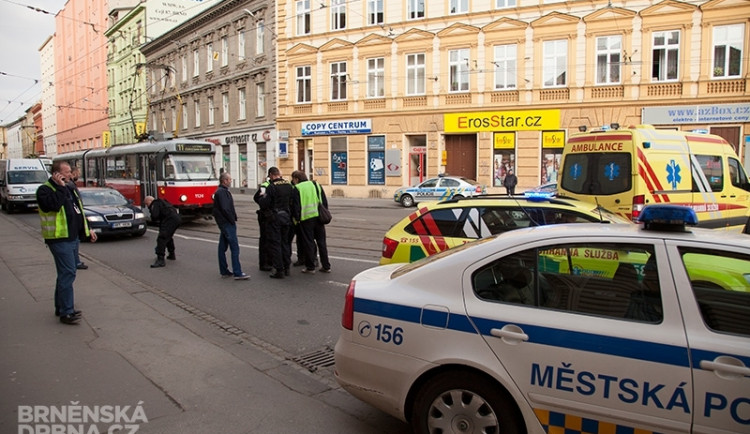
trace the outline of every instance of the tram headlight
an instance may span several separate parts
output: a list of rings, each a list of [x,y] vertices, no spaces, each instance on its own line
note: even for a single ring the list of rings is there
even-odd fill
[[[186,202],[187,200],[187,195],[184,195],[184,194],[180,196],[180,201],[182,202]]]

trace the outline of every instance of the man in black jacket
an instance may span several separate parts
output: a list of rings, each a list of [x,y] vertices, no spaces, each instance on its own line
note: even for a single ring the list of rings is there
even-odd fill
[[[176,209],[170,203],[163,199],[156,199],[151,196],[146,196],[144,200],[144,205],[149,209],[151,221],[159,223],[159,233],[157,237],[157,244],[155,250],[157,257],[156,261],[151,266],[151,268],[165,267],[165,251],[168,251],[167,259],[173,260],[176,259],[173,235],[181,223],[181,219]]]
[[[213,207],[213,216],[220,230],[220,238],[218,246],[218,258],[220,273],[222,277],[230,277],[234,276],[234,280],[247,280],[250,276],[242,272],[241,265],[239,259],[240,250],[237,235],[237,216],[234,205],[233,198],[229,189],[232,180],[231,175],[227,172],[223,172],[219,177],[220,185],[214,194]],[[226,251],[228,247],[231,251],[232,271],[229,270],[226,258]]]
[[[292,183],[282,178],[280,170],[276,167],[271,167],[268,172],[270,181],[264,194],[260,195],[258,202],[262,211],[268,211],[267,215],[271,216],[267,234],[268,246],[268,251],[270,255],[270,261],[275,271],[269,276],[273,278],[282,278],[289,273],[291,262],[291,242],[293,234],[290,205],[293,189]]]

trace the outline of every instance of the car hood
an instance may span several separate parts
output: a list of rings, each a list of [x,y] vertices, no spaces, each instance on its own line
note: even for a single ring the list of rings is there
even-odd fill
[[[84,209],[86,212],[100,214],[121,214],[141,212],[139,210],[129,207],[126,205],[121,206],[111,205],[92,205],[86,206],[85,204]]]

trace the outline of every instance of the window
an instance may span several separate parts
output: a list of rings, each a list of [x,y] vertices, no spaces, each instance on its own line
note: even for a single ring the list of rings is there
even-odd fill
[[[245,59],[245,31],[241,29],[238,33],[238,61],[244,61]]]
[[[238,90],[238,107],[239,111],[238,114],[238,119],[242,120],[246,119],[246,90],[243,88]]]
[[[385,185],[385,136],[367,136],[368,164],[368,185]]]
[[[651,323],[661,323],[663,312],[656,259],[652,245],[583,242],[585,243],[549,245],[542,249],[531,249],[509,255],[493,261],[474,272],[472,276],[473,289],[476,295],[482,300],[557,310],[609,318]]]
[[[206,45],[206,53],[207,63],[206,72],[212,72],[213,70],[213,65],[214,55],[212,42]]]
[[[517,44],[494,46],[494,57],[495,73],[494,90],[516,89],[517,85]]]
[[[296,29],[297,35],[305,35],[310,34],[311,28],[310,24],[311,16],[310,4],[310,0],[297,0],[296,3],[296,7],[297,27]]]
[[[181,115],[182,129],[185,130],[188,128],[188,108],[187,103],[183,103],[181,106]]]
[[[265,39],[265,29],[264,20],[258,20],[256,30],[256,55],[264,53]]]
[[[384,97],[384,58],[372,58],[367,60],[367,75],[368,79],[367,84],[367,98],[380,98]]]
[[[678,79],[679,63],[680,30],[656,32],[653,34],[652,71],[652,81],[658,82],[661,81],[672,81]]]
[[[632,181],[632,157],[630,153],[612,152],[604,153],[581,153],[571,154],[566,157],[563,169],[558,175],[562,188],[577,194],[594,195],[612,195],[626,192],[631,189]]]
[[[425,17],[425,9],[424,0],[407,0],[407,9],[408,7],[407,16],[408,19],[417,19]]]
[[[194,63],[193,68],[193,77],[198,77],[200,72],[199,63],[200,59],[199,58],[199,50],[194,48],[193,53],[193,59]]]
[[[715,331],[750,336],[750,294],[746,277],[750,272],[750,257],[737,253],[697,248],[679,247],[681,258],[690,281],[692,289],[699,307],[702,319],[708,328]]]
[[[266,99],[265,90],[265,83],[258,83],[256,86],[256,93],[257,97],[256,110],[257,110],[256,117],[265,117],[265,104]]]
[[[207,99],[208,111],[208,125],[214,125],[215,120],[214,119],[214,110],[215,112],[214,100],[213,96],[209,96]]]
[[[695,158],[698,162],[703,175],[702,177],[694,176],[692,191],[694,192],[721,191],[723,188],[723,166],[721,156],[699,155],[694,155]]]
[[[222,93],[222,123],[228,123],[229,121],[229,97],[228,93],[224,92],[226,93]]]
[[[597,66],[596,73],[596,84],[616,84],[620,83],[621,75],[620,73],[621,65],[622,39],[620,35],[611,35],[613,36],[596,37],[596,62]]]
[[[194,110],[195,122],[194,124],[195,128],[199,128],[201,125],[201,115],[200,102],[197,98],[194,101]]]
[[[450,0],[450,14],[459,14],[468,12],[468,0]]]
[[[337,62],[331,64],[330,72],[331,94],[331,101],[346,100],[347,94],[346,84],[347,75],[346,62]]]
[[[341,30],[346,28],[346,0],[331,0],[331,30]]]
[[[406,95],[425,95],[425,76],[426,72],[425,65],[425,54],[421,53],[422,54],[410,54],[406,56],[407,79],[406,88]]]
[[[302,67],[297,67],[296,70],[297,102],[298,103],[311,103],[311,66],[304,66]]]
[[[182,82],[186,82],[187,80],[188,74],[187,67],[188,63],[187,60],[187,56],[188,55],[185,54],[181,55],[181,76]]]
[[[515,1],[517,0],[495,0],[495,6],[497,9],[515,7],[517,2]]]
[[[744,28],[744,24],[733,24],[735,25],[718,26],[713,28],[713,77],[740,77],[743,52]]]
[[[221,66],[224,67],[228,65],[228,53],[229,55],[228,38],[225,36],[221,38]]]
[[[367,21],[368,25],[376,25],[384,23],[384,17],[383,0],[367,0]]]
[[[469,69],[468,65],[469,61],[469,49],[462,49],[458,50],[449,50],[449,57],[450,92],[467,92],[469,89]]]
[[[347,161],[348,157],[347,150],[347,137],[333,137],[331,140],[331,184],[343,185],[347,184],[347,180],[348,166]]]
[[[567,40],[556,40],[552,41],[545,41],[543,44],[543,83],[544,87],[562,87],[567,85],[566,77],[567,69]]]
[[[740,162],[736,159],[732,158],[728,158],[729,168],[731,180],[732,185],[747,191],[750,191],[750,184],[747,177],[745,172]]]

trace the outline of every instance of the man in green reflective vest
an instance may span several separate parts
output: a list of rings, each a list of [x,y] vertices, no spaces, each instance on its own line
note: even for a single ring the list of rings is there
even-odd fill
[[[293,219],[299,224],[304,254],[305,266],[302,273],[315,274],[315,261],[319,252],[320,256],[321,272],[330,273],[331,269],[327,248],[325,226],[318,220],[318,204],[322,203],[327,209],[328,205],[324,190],[318,183],[309,180],[304,172],[295,170],[292,174],[292,183],[295,188],[292,194],[291,210]]]
[[[81,239],[89,239],[94,243],[97,238],[96,233],[90,232],[81,201],[76,190],[68,186],[68,181],[73,175],[69,164],[62,161],[55,161],[52,167],[52,175],[36,192],[40,218],[42,235],[53,256],[57,272],[54,301],[55,305],[55,315],[59,316],[61,322],[65,324],[77,324],[81,317],[81,311],[74,309],[74,296],[73,283],[76,277],[78,245]]]

